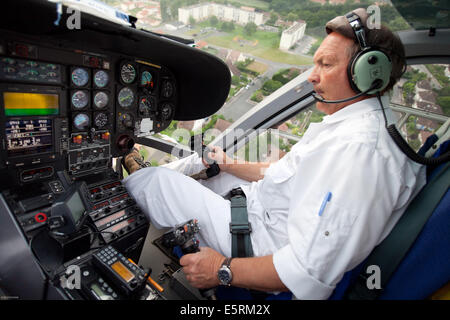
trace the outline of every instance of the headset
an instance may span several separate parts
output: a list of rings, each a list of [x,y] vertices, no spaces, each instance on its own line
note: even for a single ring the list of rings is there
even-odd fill
[[[352,28],[354,32],[360,47],[360,49],[351,59],[347,68],[347,74],[350,85],[355,92],[359,93],[367,91],[367,94],[375,94],[383,91],[388,86],[392,70],[392,63],[390,57],[384,51],[379,48],[370,46],[367,44],[364,29],[359,16],[353,12],[346,15],[347,20]]]
[[[358,51],[350,60],[347,69],[347,75],[351,88],[358,94],[349,98],[338,100],[326,100],[313,91],[312,95],[317,101],[325,103],[340,103],[350,101],[364,95],[376,95],[382,110],[385,122],[385,126],[389,134],[401,151],[412,160],[421,164],[435,166],[450,160],[450,150],[437,158],[426,158],[416,153],[403,138],[396,128],[394,124],[388,125],[384,107],[381,100],[380,94],[389,85],[392,68],[392,62],[388,54],[378,47],[368,45],[366,41],[366,36],[363,25],[359,16],[353,12],[344,15],[352,28],[360,47]]]

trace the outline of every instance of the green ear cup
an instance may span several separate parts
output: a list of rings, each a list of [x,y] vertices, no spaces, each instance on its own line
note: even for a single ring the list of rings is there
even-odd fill
[[[379,88],[369,91],[368,94],[373,94],[382,91],[389,84],[390,76],[392,69],[392,63],[386,54],[379,50],[370,50],[368,51],[363,51],[355,57],[352,64],[351,71],[351,76],[354,86],[361,92],[362,92],[370,88],[373,82],[378,79],[382,80],[382,84]]]

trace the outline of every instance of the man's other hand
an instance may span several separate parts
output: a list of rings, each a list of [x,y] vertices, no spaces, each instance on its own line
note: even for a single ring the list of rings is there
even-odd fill
[[[219,285],[218,275],[218,271],[224,261],[225,257],[216,251],[208,247],[200,247],[200,251],[196,253],[184,255],[180,260],[180,264],[183,266],[183,270],[186,276],[186,278],[193,287],[200,288],[211,288]]]

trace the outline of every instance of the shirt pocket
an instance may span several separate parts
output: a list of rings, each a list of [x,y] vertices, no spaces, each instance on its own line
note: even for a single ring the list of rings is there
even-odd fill
[[[301,247],[307,267],[312,269],[319,273],[326,271],[333,262],[342,247],[351,235],[351,229],[357,217],[356,213],[342,205],[332,198],[327,202],[320,216],[319,214],[325,194],[320,197],[311,197],[311,201],[305,201],[305,212],[303,212],[304,218],[298,221],[301,237]]]

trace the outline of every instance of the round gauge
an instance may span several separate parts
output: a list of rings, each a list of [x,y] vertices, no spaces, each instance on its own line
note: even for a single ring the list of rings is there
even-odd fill
[[[4,73],[11,74],[16,73],[17,69],[16,71],[16,68],[9,66],[7,66],[3,68]]]
[[[16,64],[16,61],[14,59],[10,58],[3,58],[2,61],[3,62],[7,64],[12,65]]]
[[[102,112],[96,115],[94,119],[94,123],[96,127],[101,128],[107,125],[108,123],[108,118],[106,114]]]
[[[119,105],[123,108],[128,108],[133,104],[134,100],[134,94],[132,90],[130,88],[124,87],[119,91],[118,98]]]
[[[120,75],[122,80],[125,84],[129,84],[133,83],[136,77],[136,71],[135,67],[131,64],[129,63],[125,63],[127,64],[123,64],[120,71]]]
[[[88,115],[84,113],[80,113],[76,115],[73,121],[73,123],[74,127],[80,130],[87,130],[87,128],[89,125],[90,119]]]
[[[172,82],[168,81],[164,81],[162,85],[161,91],[164,98],[169,98],[173,95],[174,89]]]
[[[164,103],[160,108],[160,116],[163,121],[169,120],[171,117],[173,109],[173,105],[169,103]]]
[[[153,100],[147,97],[144,97],[140,99],[139,106],[139,112],[140,116],[145,117],[151,116],[150,115],[150,113],[155,110]]]
[[[101,109],[105,107],[108,103],[109,97],[108,99],[108,95],[105,92],[101,91],[100,91],[96,93],[94,97],[94,105],[95,105],[97,109]]]
[[[94,76],[94,82],[97,87],[102,88],[106,86],[107,85],[109,81],[109,77],[108,73],[102,70],[98,71],[97,71]]]
[[[85,108],[88,104],[89,100],[88,95],[85,91],[79,90],[74,93],[71,98],[72,104],[76,109],[80,109]]]
[[[125,128],[132,129],[133,127],[133,118],[130,114],[126,113],[122,115],[121,115],[120,119],[122,123],[122,124]]]
[[[154,87],[154,80],[152,74],[148,71],[143,71],[141,77],[141,83],[140,81],[141,86],[151,89],[155,88]]]
[[[72,81],[72,83],[76,86],[80,87],[84,86],[88,83],[89,79],[89,75],[87,71],[85,69],[81,68],[78,68],[74,69],[71,75]]]

